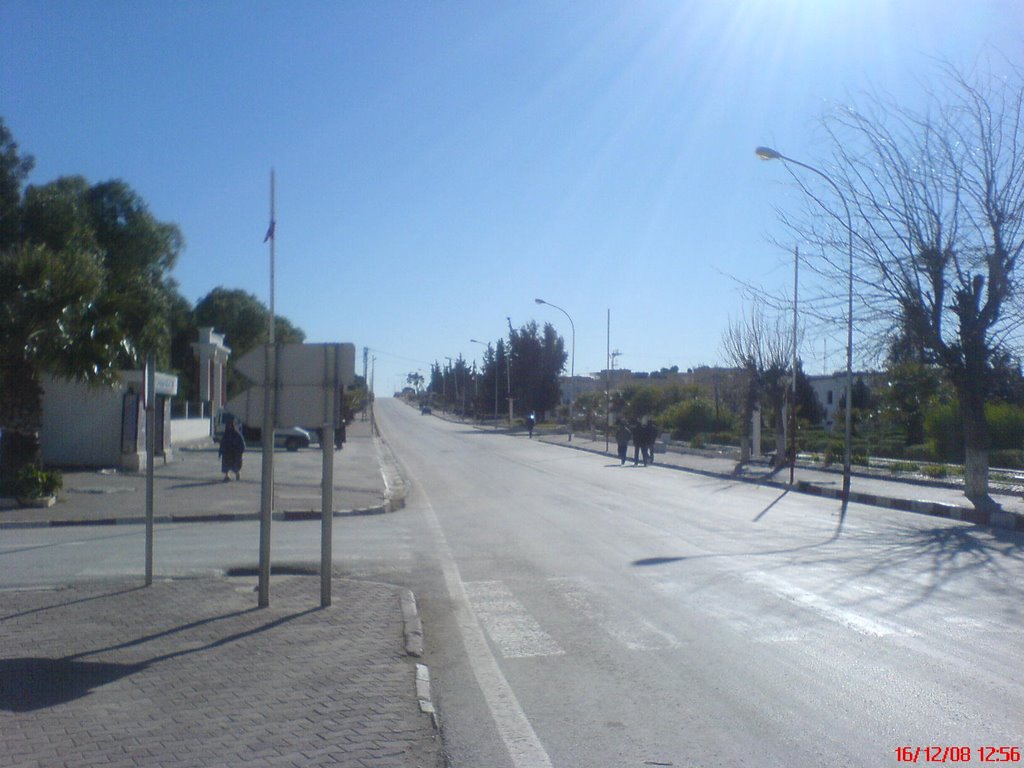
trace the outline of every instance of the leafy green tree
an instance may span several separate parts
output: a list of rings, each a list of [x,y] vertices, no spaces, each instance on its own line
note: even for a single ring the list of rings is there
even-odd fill
[[[406,383],[414,388],[415,392],[418,393],[423,386],[424,378],[419,372],[410,372],[407,376]]]
[[[809,378],[804,371],[802,360],[798,359],[797,364],[797,384],[796,388],[797,414],[798,418],[803,420],[812,425],[819,425],[823,419],[824,411],[812,386]]]
[[[38,435],[42,422],[42,395],[41,376],[44,371],[80,378],[98,378],[105,373],[114,354],[117,335],[109,320],[95,311],[95,305],[103,289],[104,270],[94,254],[73,250],[54,252],[41,245],[19,244],[0,252],[0,426],[3,430],[0,470],[4,476],[12,475],[24,464],[38,462]]]
[[[269,310],[256,296],[239,289],[229,289],[219,286],[198,301],[192,315],[193,328],[210,327],[225,335],[225,343],[233,351],[227,365],[227,393],[230,398],[249,385],[234,373],[234,363],[247,352],[268,341]],[[279,314],[275,319],[275,343],[302,343],[305,338],[304,332]]]
[[[148,351],[169,358],[170,333],[166,313],[174,294],[173,285],[165,281],[184,242],[176,226],[155,220],[143,201],[124,182],[114,181],[92,186],[80,176],[65,177],[44,185],[22,189],[32,158],[21,159],[8,130],[0,122],[0,299],[5,310],[0,340],[0,426],[5,430],[0,465],[5,473],[16,470],[22,463],[38,461],[38,433],[41,423],[41,376],[47,372],[87,381],[109,377],[113,369],[138,366]]]
[[[912,361],[907,361],[890,365],[884,387],[879,391],[880,407],[890,420],[902,427],[907,445],[917,445],[924,442],[925,415],[928,407],[939,393],[942,387],[941,372],[934,366]]]
[[[478,384],[476,398],[476,408],[478,414],[494,414],[499,417],[503,412],[507,412],[507,360],[505,343],[503,339],[499,339],[495,345],[488,344],[483,356],[482,366],[477,378]]]
[[[568,356],[564,348],[564,341],[549,322],[541,331],[536,321],[531,321],[510,335],[513,395],[519,404],[518,411],[523,414],[534,412],[541,416],[558,407],[561,397],[560,375],[564,369]]]
[[[659,394],[655,387],[637,384],[625,385],[621,391],[622,406],[619,414],[630,423],[635,422],[646,416],[653,416],[661,410],[661,404]]]
[[[34,166],[34,158],[29,155],[19,155],[17,142],[1,117],[0,119],[0,251],[15,246],[20,239],[21,202],[23,185]]]

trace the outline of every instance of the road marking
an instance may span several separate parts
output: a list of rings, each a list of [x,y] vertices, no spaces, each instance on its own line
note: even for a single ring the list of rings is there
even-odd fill
[[[825,598],[781,579],[763,572],[754,571],[743,575],[744,580],[761,585],[778,595],[802,607],[808,608],[861,634],[877,637],[885,637],[900,633],[916,634],[909,630],[900,630],[893,626],[866,617],[835,605]]]
[[[478,620],[504,658],[519,658],[560,655],[565,652],[552,637],[542,630],[538,622],[532,618],[504,583],[499,581],[464,582],[469,602]]]
[[[452,604],[454,617],[464,644],[474,675],[481,690],[493,720],[515,768],[552,768],[551,762],[489,647],[482,627],[474,613],[459,569],[452,555],[442,528],[432,505],[420,486],[425,508],[425,518],[434,535],[448,594]]]
[[[642,617],[631,619],[624,619],[611,615],[605,607],[598,604],[592,590],[579,580],[566,577],[560,577],[547,580],[555,585],[572,608],[597,625],[614,639],[630,650],[639,651],[664,650],[682,645],[675,637],[659,629]]]

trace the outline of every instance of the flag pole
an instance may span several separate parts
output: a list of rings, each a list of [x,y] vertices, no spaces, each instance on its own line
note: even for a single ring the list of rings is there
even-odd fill
[[[264,383],[263,415],[261,432],[262,442],[261,496],[260,513],[258,593],[258,607],[269,607],[269,599],[271,524],[273,505],[273,485],[274,407],[274,392],[276,380],[275,327],[275,299],[274,295],[275,269],[275,230],[276,226],[275,205],[275,176],[273,168],[270,175],[270,222],[264,241],[270,243],[270,311],[268,325],[268,342],[265,346],[264,363]]]

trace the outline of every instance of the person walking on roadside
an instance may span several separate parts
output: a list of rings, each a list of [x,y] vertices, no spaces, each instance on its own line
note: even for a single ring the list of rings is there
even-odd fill
[[[644,426],[643,445],[644,463],[654,464],[654,449],[658,434],[658,429],[656,424],[653,420],[649,420]]]
[[[229,482],[229,472],[234,472],[235,479],[239,481],[243,454],[246,448],[245,442],[241,433],[236,427],[233,418],[226,421],[225,430],[220,442],[218,453],[221,458],[221,470],[224,474],[224,482]]]
[[[528,415],[527,420],[528,434],[530,439],[532,439],[533,434],[536,423],[536,414],[532,412]]]
[[[641,421],[636,421],[631,425],[630,429],[632,436],[634,447],[634,466],[638,465],[643,452],[644,465],[646,466],[646,454],[643,450],[643,435],[644,423],[642,419]]]
[[[617,425],[615,434],[617,447],[618,456],[620,459],[620,465],[624,465],[627,455],[629,444],[632,434],[625,420],[619,419]]]

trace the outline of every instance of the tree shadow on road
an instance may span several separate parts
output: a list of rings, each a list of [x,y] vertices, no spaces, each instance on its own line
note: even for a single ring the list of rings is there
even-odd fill
[[[963,581],[967,577],[984,579],[986,593],[998,597],[1009,609],[1024,603],[1024,583],[1020,578],[1024,564],[1024,535],[1012,531],[962,524],[916,528],[905,528],[872,535],[870,541],[864,540],[867,555],[859,546],[847,553],[833,553],[820,562],[845,565],[847,574],[852,573],[852,582],[878,586],[879,593],[867,592],[851,604],[884,598],[902,610],[926,603],[941,590],[963,588],[968,599],[968,591],[977,588],[977,581]],[[832,582],[830,591],[849,597],[851,578]],[[862,532],[856,538],[867,539]]]

